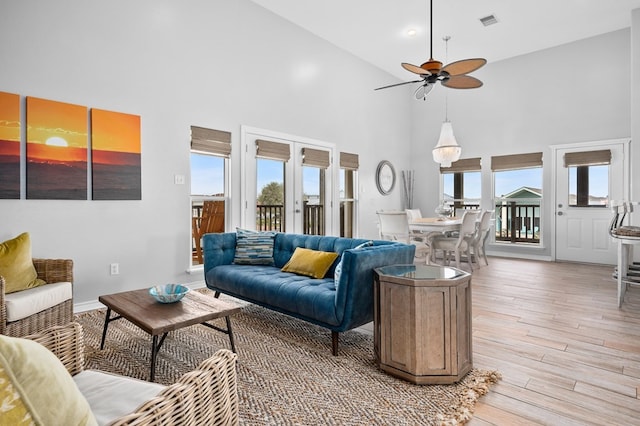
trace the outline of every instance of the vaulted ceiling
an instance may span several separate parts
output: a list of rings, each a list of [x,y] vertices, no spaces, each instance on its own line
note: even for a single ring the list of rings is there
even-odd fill
[[[433,56],[443,62],[476,57],[483,57],[492,62],[536,51],[628,27],[631,25],[631,11],[640,7],[640,0],[540,0],[527,2],[510,0],[433,0]],[[429,59],[429,0],[323,0],[319,1],[301,0],[251,0],[259,5],[366,61],[404,80],[415,76],[401,68],[400,63],[407,62],[419,65]],[[497,21],[494,25],[484,26],[479,19],[493,15]],[[451,36],[446,54],[444,36]],[[414,36],[407,35],[409,30],[415,30]],[[601,66],[596,57],[593,66]]]

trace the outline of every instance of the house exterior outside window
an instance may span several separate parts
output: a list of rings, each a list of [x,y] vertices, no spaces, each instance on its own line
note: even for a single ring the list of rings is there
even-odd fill
[[[542,153],[530,153],[492,157],[492,166],[494,185],[495,224],[495,239],[496,243],[529,244],[540,245],[542,232],[541,211],[543,206],[542,181]]]

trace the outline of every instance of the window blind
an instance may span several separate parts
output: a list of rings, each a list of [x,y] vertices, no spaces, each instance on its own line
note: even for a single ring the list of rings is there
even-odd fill
[[[564,163],[565,167],[576,166],[599,165],[609,165],[611,162],[611,150],[598,150],[596,151],[574,152],[564,154]]]
[[[345,152],[340,152],[340,168],[348,169],[353,170],[358,170],[359,166],[359,158],[358,154],[347,153]]]
[[[440,167],[440,173],[456,173],[477,171],[481,171],[481,158],[477,158],[461,159],[457,161],[452,163],[451,166],[446,168]]]
[[[290,148],[289,144],[271,141],[257,139],[256,142],[257,149],[256,154],[257,157],[262,158],[278,160],[286,162],[290,159]]]
[[[214,154],[228,158],[229,158],[231,151],[231,133],[229,132],[199,127],[195,126],[191,126],[191,150]]]
[[[542,152],[538,152],[534,153],[519,154],[499,156],[493,156],[491,159],[491,171],[501,171],[525,168],[542,167]]]
[[[320,150],[309,148],[303,148],[302,151],[303,161],[302,159],[303,165],[318,167],[323,168],[328,168],[330,164],[330,155],[329,151]]]

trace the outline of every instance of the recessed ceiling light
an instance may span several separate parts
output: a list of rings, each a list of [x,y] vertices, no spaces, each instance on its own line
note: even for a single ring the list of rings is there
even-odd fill
[[[498,23],[498,21],[494,14],[490,14],[492,15],[489,15],[479,19],[480,21],[485,27],[488,26]]]
[[[417,35],[418,31],[415,29],[412,28],[408,30],[407,31],[406,33],[408,37],[415,37]]]

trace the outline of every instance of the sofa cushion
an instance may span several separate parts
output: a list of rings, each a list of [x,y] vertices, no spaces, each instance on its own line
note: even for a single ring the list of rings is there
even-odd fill
[[[258,232],[237,228],[236,247],[234,261],[235,264],[266,265],[272,265],[274,261],[273,258],[273,245],[275,232]]]
[[[5,281],[5,294],[7,294],[41,285],[46,282],[37,278],[37,273],[33,264],[31,252],[31,244],[29,234],[25,232],[13,239],[3,242],[0,246],[0,275],[4,277]]]
[[[324,277],[338,255],[337,253],[312,250],[303,248],[297,248],[289,261],[282,269],[283,272],[290,272],[315,278],[324,278]]]
[[[159,384],[139,380],[127,377],[114,375],[95,370],[85,370],[72,377],[78,388],[87,400],[96,419],[100,425],[105,425],[120,417],[132,413],[143,403],[158,395],[166,387]]]
[[[208,284],[227,294],[234,295],[242,299],[290,314],[302,319],[334,325],[339,324],[340,319],[337,315],[335,305],[335,286],[332,278],[317,279],[282,271],[278,267],[250,265],[220,265],[206,272],[206,280]]]
[[[26,409],[35,424],[48,425],[97,425],[96,421],[91,411],[88,403],[76,386],[72,378],[64,366],[55,355],[39,343],[30,340],[0,335],[0,366],[6,379],[0,383],[0,398],[3,402],[0,406],[0,411],[10,408],[9,399],[20,400],[20,404]],[[5,418],[5,414],[1,413],[0,418]]]
[[[63,282],[49,284],[6,295],[5,300],[7,318],[7,322],[17,321],[52,307],[72,298],[72,284],[69,282]]]

